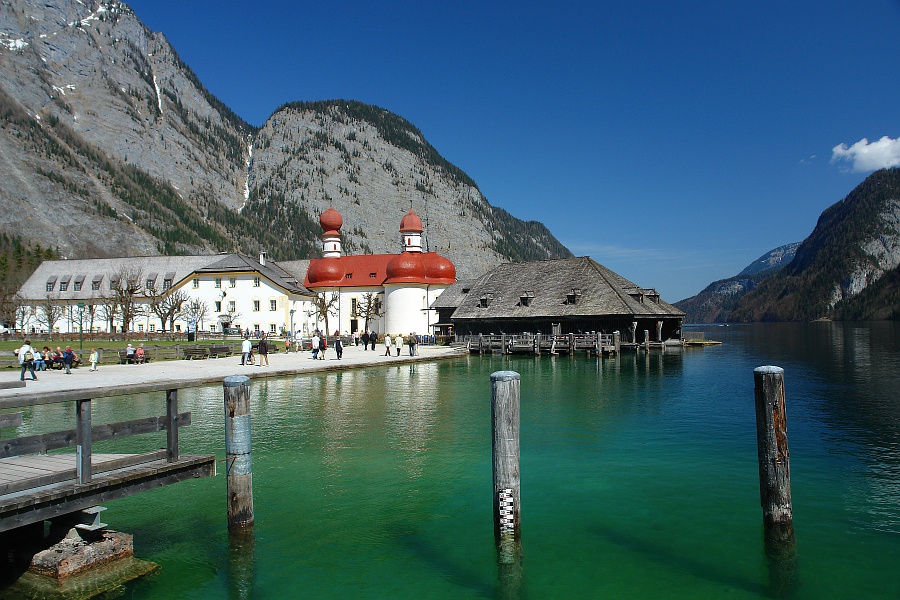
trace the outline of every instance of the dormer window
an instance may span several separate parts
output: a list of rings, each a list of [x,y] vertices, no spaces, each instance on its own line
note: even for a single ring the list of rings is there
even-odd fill
[[[488,308],[493,300],[493,294],[488,293],[481,296],[479,300],[479,306],[482,308]]]
[[[521,293],[519,305],[525,307],[527,307],[531,305],[534,299],[534,291],[526,291]]]
[[[577,304],[580,299],[582,295],[582,290],[579,288],[574,288],[566,295],[566,304],[573,305]]]

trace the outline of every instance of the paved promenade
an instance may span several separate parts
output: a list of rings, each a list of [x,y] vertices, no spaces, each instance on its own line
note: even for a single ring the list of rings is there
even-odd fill
[[[429,361],[463,355],[462,351],[448,346],[419,346],[419,354],[414,357],[408,356],[408,347],[404,346],[400,356],[384,357],[384,346],[380,345],[373,351],[354,346],[345,348],[342,360],[337,360],[333,348],[326,351],[326,360],[311,360],[311,352],[269,354],[269,366],[259,366],[259,356],[256,355],[256,366],[242,365],[240,355],[215,359],[158,361],[140,365],[101,365],[96,372],[89,371],[89,365],[73,369],[71,376],[57,370],[37,372],[38,381],[31,381],[30,374],[26,372],[26,388],[0,389],[0,402],[36,394],[63,395],[84,391],[87,398],[91,396],[90,391],[103,390],[103,395],[109,395],[111,391],[121,389],[128,394],[127,387],[172,383],[174,387],[191,387],[204,384],[221,382],[226,376],[243,375],[253,378],[286,376],[318,371],[340,370],[405,362]],[[20,370],[9,368],[0,371],[0,381],[14,381],[19,379]]]

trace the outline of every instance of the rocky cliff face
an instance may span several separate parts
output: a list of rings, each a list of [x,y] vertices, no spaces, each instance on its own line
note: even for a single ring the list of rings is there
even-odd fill
[[[686,313],[685,321],[689,323],[721,323],[726,322],[731,311],[741,297],[755,289],[760,281],[780,270],[793,259],[799,243],[791,243],[768,252],[743,269],[738,275],[727,279],[715,281],[695,296],[676,302],[675,306]]]
[[[253,254],[265,248],[274,259],[307,258],[318,252],[318,213],[331,204],[344,214],[346,243],[349,251],[397,252],[399,218],[412,206],[425,221],[428,246],[451,257],[461,275],[476,275],[502,260],[572,256],[540,223],[525,223],[490,205],[467,176],[444,160],[413,125],[383,109],[345,101],[287,105],[278,110],[259,131],[243,121],[206,90],[161,34],[149,31],[123,2],[11,0],[0,4],[0,213],[0,231],[23,234],[72,257],[239,251]]]
[[[896,295],[897,270],[900,263],[900,169],[894,168],[874,172],[844,199],[824,211],[811,235],[800,245],[794,258],[784,269],[764,281],[752,292],[740,299],[729,319],[739,321],[791,320],[808,320],[825,317],[866,319],[887,317],[894,312],[890,304]]]

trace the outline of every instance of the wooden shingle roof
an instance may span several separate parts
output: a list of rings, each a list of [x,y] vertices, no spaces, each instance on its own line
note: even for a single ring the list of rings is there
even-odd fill
[[[453,320],[550,318],[557,317],[628,316],[634,318],[681,318],[684,313],[661,299],[655,290],[638,286],[610,270],[588,257],[501,264],[471,284],[468,293],[462,293],[463,288],[458,281],[437,299],[446,307],[458,300],[458,305],[452,317]]]

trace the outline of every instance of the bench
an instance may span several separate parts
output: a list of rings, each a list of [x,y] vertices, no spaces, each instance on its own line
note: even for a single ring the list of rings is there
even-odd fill
[[[230,357],[233,353],[231,347],[227,346],[212,346],[208,348],[209,357],[211,358]]]
[[[206,359],[210,357],[209,349],[205,348],[183,348],[184,356],[184,360],[202,359]]]
[[[121,364],[134,364],[136,360],[134,354],[128,355],[126,350],[118,350],[119,362]]]

